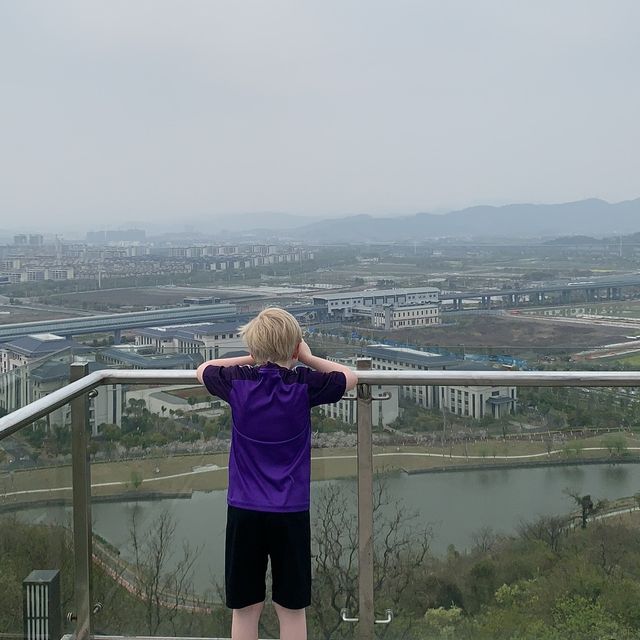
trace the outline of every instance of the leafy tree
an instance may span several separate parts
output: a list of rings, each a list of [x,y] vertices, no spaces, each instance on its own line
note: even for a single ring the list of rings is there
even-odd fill
[[[428,609],[424,616],[425,621],[424,630],[427,633],[429,638],[440,640],[453,640],[456,636],[456,630],[462,621],[462,609],[454,605],[449,608],[440,607],[433,609]]]
[[[562,638],[564,640],[582,640],[589,638],[596,640],[609,640],[613,638],[621,638],[626,635],[617,622],[612,619],[601,603],[591,601],[582,595],[562,597],[557,601],[552,613],[554,637]]]
[[[581,528],[585,529],[587,526],[588,517],[594,513],[595,507],[590,495],[581,495],[575,491],[566,488],[565,493],[573,500],[580,510],[581,514]]]
[[[113,442],[117,442],[121,439],[122,435],[122,431],[120,427],[116,424],[103,423],[98,426],[98,431],[101,437],[108,441]]]
[[[142,475],[140,471],[135,470],[131,472],[131,483],[133,487],[137,490],[141,485],[143,483],[143,479]]]
[[[601,445],[608,450],[610,456],[622,456],[627,452],[628,448],[626,440],[624,436],[620,434],[611,434],[602,440]]]
[[[491,559],[483,558],[477,562],[472,566],[468,576],[468,586],[471,597],[467,601],[467,608],[472,611],[476,611],[480,610],[481,605],[491,600],[498,585],[497,568],[495,564]]]

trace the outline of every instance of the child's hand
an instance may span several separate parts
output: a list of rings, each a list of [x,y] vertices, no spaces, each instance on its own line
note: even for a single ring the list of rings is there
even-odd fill
[[[297,357],[298,361],[305,363],[308,358],[312,356],[312,352],[306,342],[304,340],[300,342],[298,349],[298,353]]]

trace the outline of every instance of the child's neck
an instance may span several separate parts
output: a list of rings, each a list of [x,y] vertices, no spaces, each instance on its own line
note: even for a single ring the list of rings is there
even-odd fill
[[[281,362],[277,361],[273,361],[273,363],[281,367],[291,369],[293,366],[295,362],[294,360],[286,360],[288,361]],[[265,364],[267,363],[263,363],[263,365]]]

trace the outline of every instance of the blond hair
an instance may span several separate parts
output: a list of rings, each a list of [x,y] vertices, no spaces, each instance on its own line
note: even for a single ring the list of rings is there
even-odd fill
[[[269,307],[260,312],[254,319],[240,328],[240,334],[244,339],[251,354],[259,365],[266,362],[283,363],[290,361],[297,347],[302,340],[302,330],[297,320],[289,312],[277,307]]]

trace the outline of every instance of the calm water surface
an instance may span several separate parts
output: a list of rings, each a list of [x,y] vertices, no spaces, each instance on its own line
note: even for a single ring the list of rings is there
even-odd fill
[[[576,508],[563,491],[568,488],[582,494],[591,494],[593,500],[612,499],[632,495],[640,490],[640,465],[599,465],[493,470],[474,470],[437,474],[395,475],[386,479],[391,500],[403,501],[405,506],[419,513],[421,521],[432,525],[434,536],[432,547],[435,553],[443,553],[451,543],[461,550],[471,546],[473,533],[482,527],[492,527],[496,532],[511,533],[522,520],[530,520],[540,515],[568,513]],[[175,550],[178,556],[185,540],[199,549],[201,561],[196,566],[195,583],[200,590],[208,589],[217,581],[222,582],[226,499],[226,491],[195,493],[191,499],[173,499],[150,502],[95,503],[92,510],[95,531],[120,549],[124,557],[131,557],[130,534],[132,513],[136,508],[139,529],[144,532],[164,510],[169,509],[176,521]],[[53,507],[24,510],[20,517],[31,522],[70,522],[70,508]],[[336,480],[353,498],[353,507],[355,513],[355,480]],[[326,482],[313,482],[312,499],[325,487]]]

